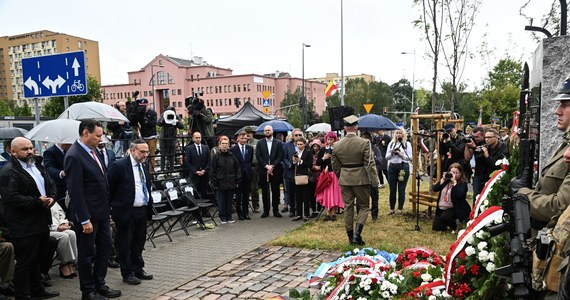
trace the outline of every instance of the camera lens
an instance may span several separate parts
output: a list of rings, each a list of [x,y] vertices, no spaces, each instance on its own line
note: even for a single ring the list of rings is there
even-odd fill
[[[446,179],[451,179],[452,178],[452,174],[450,173],[446,173],[445,176]]]
[[[442,139],[444,139],[444,140],[449,138],[449,134],[448,133],[444,133],[443,135],[442,133]]]

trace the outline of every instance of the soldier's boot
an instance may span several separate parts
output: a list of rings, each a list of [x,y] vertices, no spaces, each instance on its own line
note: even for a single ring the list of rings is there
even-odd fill
[[[354,231],[355,230],[351,229],[346,231],[348,238],[350,244],[354,243],[353,242]]]
[[[356,230],[354,233],[353,238],[351,242],[351,244],[353,244],[361,246],[365,245],[365,243],[362,239],[361,235],[364,225],[362,224],[356,224]]]

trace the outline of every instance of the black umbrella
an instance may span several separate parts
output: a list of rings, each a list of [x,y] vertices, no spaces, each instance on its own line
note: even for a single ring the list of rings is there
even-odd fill
[[[24,129],[16,127],[4,127],[0,128],[0,140],[7,140],[23,136],[29,131]]]

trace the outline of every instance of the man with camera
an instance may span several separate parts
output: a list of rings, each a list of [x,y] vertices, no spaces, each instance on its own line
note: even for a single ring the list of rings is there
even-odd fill
[[[442,156],[442,170],[449,170],[449,167],[454,163],[459,163],[463,166],[466,171],[466,176],[469,178],[471,172],[471,168],[465,163],[464,150],[465,146],[463,140],[463,136],[459,134],[455,127],[455,125],[451,123],[444,125],[445,134],[443,132],[440,142],[440,152]]]
[[[162,127],[160,131],[161,166],[161,170],[164,171],[168,170],[170,172],[174,172],[174,166],[176,158],[177,129],[183,129],[183,124],[181,118],[177,115],[173,106],[169,106],[158,121],[158,126]],[[168,162],[168,168],[167,165],[167,160]]]
[[[107,129],[111,131],[112,135],[111,137],[113,141],[113,150],[118,158],[123,157],[125,151],[128,147],[128,143],[132,136],[132,128],[129,122],[120,121],[116,122],[108,122]],[[119,101],[113,106],[118,110],[124,115],[126,115],[126,106],[125,102]]]
[[[149,162],[149,171],[151,174],[154,173],[155,161],[155,156],[157,140],[157,132],[156,128],[157,124],[157,115],[156,111],[151,108],[149,104],[147,99],[143,98],[138,100],[140,105],[145,107],[144,117],[140,123],[140,133],[142,138],[147,142],[149,149],[149,154],[148,158]]]
[[[475,203],[476,197],[482,190],[485,184],[489,179],[492,172],[501,168],[500,166],[496,166],[496,161],[503,158],[508,157],[508,147],[499,140],[499,133],[494,129],[485,129],[481,127],[474,127],[472,137],[465,141],[465,158],[468,162],[475,155],[475,169],[473,177],[473,203]]]
[[[188,111],[189,119],[189,129],[192,134],[195,132],[200,132],[203,139],[206,143],[210,149],[216,147],[214,131],[213,127],[214,117],[212,110],[206,107],[203,100],[198,97],[203,95],[203,92],[195,93],[191,96],[186,98],[185,103]]]

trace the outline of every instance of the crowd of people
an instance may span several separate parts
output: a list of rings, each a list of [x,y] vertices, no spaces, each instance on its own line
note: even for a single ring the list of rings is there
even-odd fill
[[[153,213],[150,192],[153,188],[154,155],[158,139],[163,156],[160,165],[168,171],[174,171],[173,149],[180,146],[176,139],[178,130],[184,128],[180,118],[171,107],[160,118],[143,102],[145,118],[137,127],[140,138],[133,138],[133,128],[126,122],[109,123],[107,128],[114,139],[112,146],[103,137],[104,129],[101,123],[91,120],[81,121],[77,141],[72,144],[55,143],[38,156],[30,140],[20,137],[5,143],[3,156],[8,162],[0,171],[0,293],[10,293],[21,299],[58,297],[59,293],[48,290],[49,274],[54,255],[58,257],[60,277],[68,279],[78,277],[83,299],[103,299],[121,297],[121,291],[110,288],[104,280],[109,266],[119,266],[124,283],[135,285],[154,277],[144,270],[143,250],[146,238],[146,223]],[[344,119],[344,133],[341,137],[333,132],[312,134],[295,127],[290,133],[274,131],[273,126],[264,126],[261,139],[255,139],[256,127],[246,127],[233,137],[221,136],[213,143],[209,133],[194,131],[184,150],[183,164],[187,170],[189,179],[201,195],[215,194],[221,225],[250,220],[257,212],[261,218],[274,217],[306,222],[323,215],[322,221],[336,221],[338,213],[342,213],[349,244],[364,246],[363,231],[369,214],[374,222],[383,214],[394,217],[403,214],[410,171],[414,164],[412,146],[406,128],[398,128],[389,134],[383,131],[363,132],[358,129],[358,116],[349,116]],[[479,127],[456,128],[455,122],[443,125],[443,131],[416,137],[423,156],[439,155],[444,171],[441,178],[434,178],[433,192],[438,193],[432,231],[455,231],[468,220],[472,205],[491,174],[500,167],[497,162],[507,157],[518,140],[510,135],[507,128]],[[570,160],[569,144],[565,140],[547,164],[535,190],[519,186],[518,191],[530,197],[533,228],[540,229],[554,217],[560,216],[570,202],[564,191]],[[570,122],[570,98],[561,100],[555,113],[558,117],[558,129],[567,133]],[[387,183],[389,211],[379,211],[379,195]],[[428,153],[429,144],[439,140],[439,152]],[[417,169],[433,175],[425,160]],[[471,183],[473,199],[466,199]],[[124,103],[118,103],[116,107],[124,113]]]

